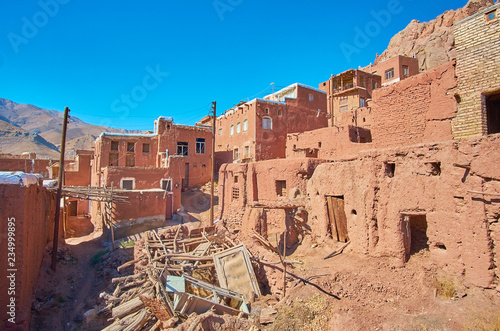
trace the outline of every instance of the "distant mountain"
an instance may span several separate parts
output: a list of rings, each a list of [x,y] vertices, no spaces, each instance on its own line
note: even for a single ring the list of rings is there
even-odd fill
[[[36,133],[32,133],[21,128],[15,126],[10,123],[0,120],[0,150],[2,153],[23,154],[21,153],[35,151],[42,157],[57,158],[59,154],[59,151],[57,147]]]
[[[453,29],[454,24],[494,4],[494,0],[470,0],[462,9],[447,11],[431,21],[422,23],[416,20],[411,21],[407,27],[395,35],[391,40],[386,50],[381,54],[376,57],[375,64],[398,55],[414,56],[418,59],[419,65],[421,71],[426,71],[452,60],[456,57]]]
[[[59,152],[60,147],[64,113],[57,111],[43,109],[33,105],[25,104],[19,104],[7,99],[0,98],[0,152],[6,153],[19,154],[26,152],[37,152],[40,157],[57,157]],[[125,130],[93,125],[84,122],[70,114],[70,117],[67,130],[66,147],[67,154],[71,155],[75,153],[77,149],[89,149],[93,147],[96,138],[103,132],[137,133],[141,131]]]

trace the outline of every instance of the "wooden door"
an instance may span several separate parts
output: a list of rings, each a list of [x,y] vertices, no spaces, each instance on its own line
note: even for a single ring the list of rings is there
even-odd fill
[[[347,242],[349,240],[347,226],[347,220],[344,208],[344,201],[342,197],[326,196],[329,220],[329,223],[333,239],[343,242]]]
[[[183,181],[183,189],[186,190],[188,189],[189,185],[189,163],[186,163],[185,166],[185,177]]]
[[[166,200],[166,212],[165,216],[166,220],[169,220],[173,218],[173,194],[167,194]]]

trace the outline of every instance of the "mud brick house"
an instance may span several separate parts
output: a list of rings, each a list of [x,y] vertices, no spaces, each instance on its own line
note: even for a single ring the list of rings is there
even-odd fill
[[[453,134],[458,139],[500,132],[500,5],[498,3],[457,23],[454,26],[455,41],[457,53],[457,64],[456,73],[458,80],[458,90],[456,96],[458,104],[458,110],[456,118],[453,123]]]
[[[355,156],[359,151],[378,148],[409,145],[428,142],[452,140],[451,121],[455,118],[457,106],[454,96],[457,86],[457,80],[455,76],[455,62],[452,61],[433,69],[410,77],[397,83],[371,91],[372,97],[369,107],[362,107],[340,113],[341,120],[336,126],[288,135],[286,148],[287,158],[296,158],[308,157],[324,159],[341,159]]]
[[[329,117],[329,126],[342,126],[341,115],[347,112],[367,107],[369,101],[372,97],[372,91],[381,87],[381,77],[377,75],[372,74],[359,70],[351,69],[337,75],[332,75],[329,80],[320,84],[319,88],[327,93],[327,106]]]
[[[116,205],[114,208],[116,219],[126,223],[153,221],[163,222],[168,219],[181,207],[181,190],[201,185],[209,181],[211,177],[211,150],[212,132],[210,128],[180,125],[174,123],[172,118],[166,117],[159,117],[155,122],[155,129],[153,134],[125,134],[103,133],[96,141],[91,178],[92,186],[101,187],[111,187],[121,195],[129,198],[130,205]],[[92,217],[94,224],[97,228],[102,227],[102,206],[98,203],[93,203],[92,210]]]
[[[381,82],[382,86],[385,86],[396,83],[404,79],[419,73],[418,60],[417,58],[408,57],[399,55],[384,61],[380,61],[375,64],[371,64],[366,67],[359,69],[368,73],[381,76]]]
[[[285,157],[286,134],[296,132],[302,132],[327,126],[326,101],[326,94],[321,90],[297,83],[284,88],[277,92],[260,99],[255,99],[228,110],[216,119],[216,147],[215,145],[217,167],[224,163],[259,161]]]

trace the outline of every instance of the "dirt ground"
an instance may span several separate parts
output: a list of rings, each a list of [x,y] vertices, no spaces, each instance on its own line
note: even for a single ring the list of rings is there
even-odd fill
[[[257,276],[263,283],[264,295],[253,304],[253,330],[500,330],[500,291],[475,288],[465,288],[445,275],[426,259],[426,251],[413,255],[405,265],[385,258],[371,258],[350,253],[347,247],[343,253],[325,260],[332,251],[321,243],[312,242],[310,237],[306,237],[300,246],[290,250],[286,259],[297,262],[287,268],[288,275],[286,296],[283,300],[283,279],[282,268],[277,255],[268,251],[249,237],[243,241],[256,260],[264,262],[267,266],[257,271]],[[60,249],[57,271],[51,273],[49,247],[46,252],[33,302],[31,330],[99,330],[99,327],[90,327],[83,323],[83,313],[95,306],[101,292],[112,292],[114,288],[110,279],[132,272],[127,269],[118,274],[116,267],[132,259],[132,248],[119,248],[110,253],[109,243],[98,233],[89,236],[69,239]],[[204,189],[183,192],[183,208],[190,221],[208,224],[210,199]],[[270,316],[274,323],[258,324],[260,313]],[[232,330],[227,323],[225,328],[221,326],[219,330]]]
[[[500,293],[495,290],[468,289],[448,278],[427,261],[425,252],[411,257],[407,264],[403,266],[383,258],[371,258],[346,252],[326,260],[322,259],[331,253],[320,245],[313,248],[311,243],[306,241],[287,259],[303,262],[292,268],[288,267],[287,271],[308,281],[307,283],[291,276],[287,277],[287,297],[274,306],[277,311],[275,323],[261,329],[266,330],[430,330],[500,330]],[[267,275],[270,287],[276,286],[275,296],[268,296],[261,301],[281,299],[283,280],[281,270]],[[263,254],[267,260],[271,260],[272,255],[259,249],[252,249]],[[278,261],[277,255],[272,261]]]
[[[111,283],[111,278],[118,274],[116,267],[131,259],[133,255],[132,248],[120,248],[109,254],[110,249],[109,244],[98,232],[88,236],[68,239],[66,245],[60,245],[58,252],[58,263],[55,273],[51,269],[51,246],[46,250],[39,275],[38,284],[34,294],[32,309],[31,330],[73,330],[81,329],[83,313],[87,310],[92,308],[101,291],[107,290]]]

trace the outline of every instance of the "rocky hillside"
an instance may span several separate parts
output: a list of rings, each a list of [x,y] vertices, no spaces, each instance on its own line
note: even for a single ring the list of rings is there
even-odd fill
[[[15,126],[5,121],[0,120],[0,151],[4,153],[21,154],[25,152],[35,151],[40,155],[44,157],[57,158],[59,154],[59,151],[57,147],[36,133],[32,133],[21,128]]]
[[[10,100],[0,98],[0,152],[6,153],[19,154],[26,152],[36,152],[42,157],[57,157],[59,152],[61,138],[63,119],[63,113],[56,111],[43,109],[32,105],[22,104],[18,104]],[[67,141],[66,150],[69,155],[74,154],[77,149],[90,149],[94,144],[95,139],[103,132],[139,132],[92,125],[84,122],[74,116],[70,116],[67,132]]]
[[[408,26],[393,37],[390,42],[387,49],[380,55],[376,57],[375,63],[377,63],[398,55],[414,56],[418,58],[420,70],[425,71],[445,63],[455,58],[456,54],[453,32],[453,24],[477,12],[494,4],[494,0],[470,0],[463,8],[448,11],[431,21],[422,23],[416,20],[411,21]]]

